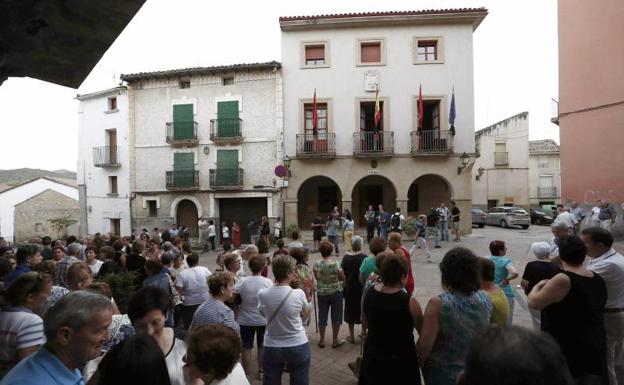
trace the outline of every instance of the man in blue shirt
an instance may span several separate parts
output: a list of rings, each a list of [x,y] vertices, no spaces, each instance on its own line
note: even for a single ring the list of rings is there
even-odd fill
[[[5,284],[7,288],[20,276],[25,273],[32,271],[32,267],[41,262],[42,258],[39,247],[36,245],[31,245],[29,244],[18,247],[16,254],[16,261],[17,265],[15,269],[5,277]]]
[[[57,302],[46,314],[44,322],[44,330],[47,340],[46,344],[37,352],[24,359],[7,374],[0,383],[0,385],[85,385],[79,368],[88,361],[100,356],[103,345],[109,339],[108,328],[112,319],[112,306],[110,300],[102,295],[86,291],[76,291],[67,295]]]

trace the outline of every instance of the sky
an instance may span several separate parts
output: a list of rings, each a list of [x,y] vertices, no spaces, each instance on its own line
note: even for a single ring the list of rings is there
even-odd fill
[[[10,78],[0,86],[0,125],[3,147],[0,157],[0,169],[31,168],[76,170],[78,133],[77,95],[117,86],[120,74],[191,67],[280,60],[280,41],[279,16],[308,15],[353,12],[389,11],[474,7],[487,7],[489,14],[474,34],[475,128],[479,129],[524,111],[529,111],[530,140],[551,138],[559,141],[558,127],[550,123],[552,108],[551,98],[558,97],[557,0],[528,0],[522,1],[488,0],[475,1],[471,0],[331,0],[268,2],[233,0],[222,2],[203,0],[148,0],[103,56],[79,89],[72,89],[29,78]]]

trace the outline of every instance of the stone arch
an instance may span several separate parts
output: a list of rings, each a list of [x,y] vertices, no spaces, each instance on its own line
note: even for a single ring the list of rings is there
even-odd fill
[[[180,202],[184,200],[189,200],[194,203],[197,209],[198,214],[198,218],[203,216],[203,211],[202,206],[198,199],[196,197],[189,195],[182,195],[180,196],[175,197],[171,204],[170,209],[170,217],[174,218],[174,220],[175,220],[177,213],[177,207]]]
[[[391,180],[384,176],[380,175],[367,175],[356,182],[351,192],[352,206],[352,212],[356,226],[365,226],[363,216],[369,204],[373,205],[376,211],[379,204],[383,205],[385,211],[394,212],[397,206],[397,190],[395,185]]]
[[[427,213],[431,207],[438,207],[440,202],[444,201],[448,203],[451,199],[453,195],[453,189],[451,183],[443,176],[436,174],[425,174],[415,179],[408,188],[407,198],[408,214],[414,216]]]
[[[329,177],[320,175],[307,178],[300,186],[297,193],[297,202],[298,226],[305,229],[310,228],[310,225],[316,216],[320,216],[325,219],[336,205],[342,210],[342,192],[337,182]]]

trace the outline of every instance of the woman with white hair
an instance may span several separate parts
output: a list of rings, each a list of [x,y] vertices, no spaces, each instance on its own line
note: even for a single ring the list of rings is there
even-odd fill
[[[549,260],[551,247],[548,242],[536,242],[531,245],[531,250],[537,259],[526,264],[521,283],[527,297],[536,284],[545,279],[550,279],[560,272],[560,269],[558,265]],[[538,331],[540,330],[541,318],[541,310],[529,309],[533,322],[534,329]]]

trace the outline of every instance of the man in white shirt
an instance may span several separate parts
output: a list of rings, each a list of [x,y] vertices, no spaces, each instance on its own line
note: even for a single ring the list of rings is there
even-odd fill
[[[570,213],[570,209],[566,206],[561,213],[556,217],[555,223],[559,223],[564,225],[568,228],[568,232],[573,231],[578,222],[576,220],[573,214]]]
[[[599,217],[601,209],[602,203],[601,199],[596,202],[596,206],[593,207],[591,211],[591,219],[590,217],[591,222],[591,226],[600,226],[600,221]]]
[[[208,250],[208,228],[209,224],[207,219],[202,216],[198,221],[199,239],[199,243],[203,248],[204,252]]]
[[[610,385],[624,385],[624,257],[612,248],[613,237],[607,229],[594,227],[583,230],[581,237],[587,247],[587,255],[591,258],[588,264],[588,268],[602,277],[607,285],[607,300],[604,311],[604,322],[607,339],[607,365]]]
[[[565,224],[556,222],[551,225],[551,230],[554,236],[549,242],[550,250],[550,257],[559,257],[558,241],[560,238],[568,236],[568,228]]]

